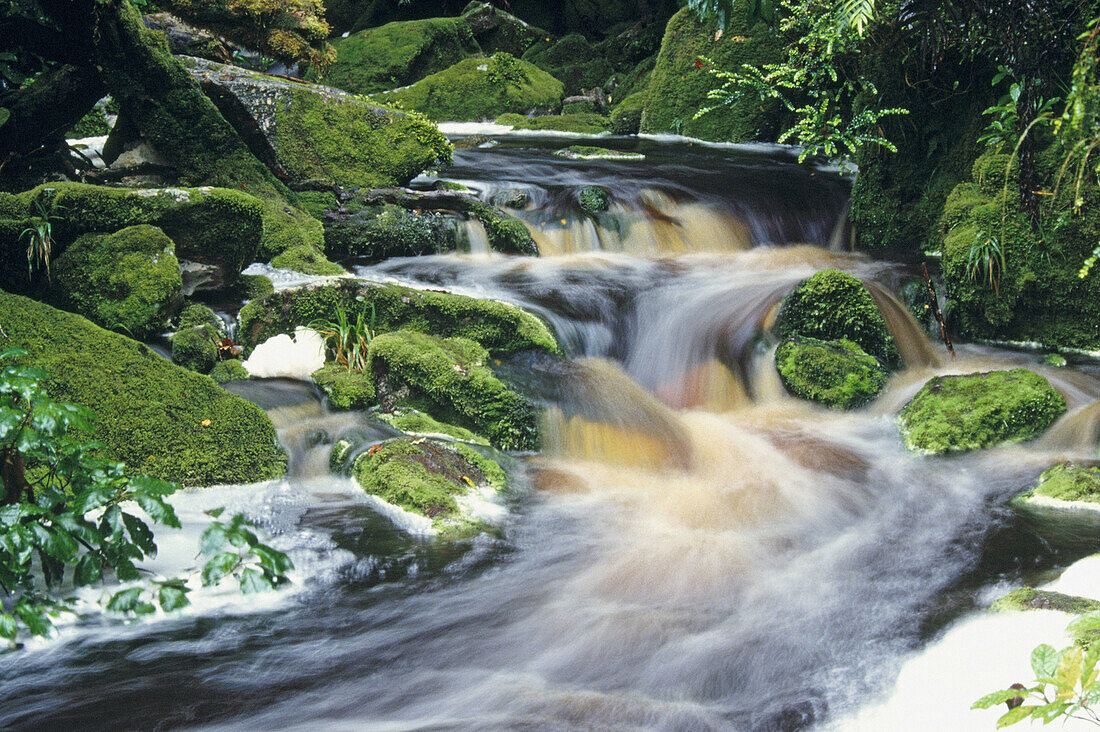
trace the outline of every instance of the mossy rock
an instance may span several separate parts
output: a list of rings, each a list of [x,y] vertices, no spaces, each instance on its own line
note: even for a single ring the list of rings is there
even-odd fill
[[[507,488],[507,476],[497,463],[462,445],[453,444],[445,445],[426,439],[399,438],[381,443],[355,458],[351,473],[364,491],[404,510],[430,519],[434,528],[446,537],[456,537],[475,533],[484,528],[463,513],[458,499],[475,491],[499,492]]]
[[[1049,468],[1041,474],[1035,486],[1013,497],[1009,504],[1015,511],[1028,519],[1029,526],[1039,535],[1055,546],[1094,542],[1100,534],[1100,467],[1078,465],[1071,462]]]
[[[604,86],[615,70],[607,58],[581,34],[573,33],[548,43],[539,43],[533,46],[523,55],[523,59],[537,66],[563,82],[565,96],[579,95],[586,90]]]
[[[136,339],[144,339],[163,329],[169,316],[180,305],[182,279],[173,241],[159,229],[148,225],[126,227],[113,234],[87,234],[80,237],[58,257],[53,266],[53,279],[50,288],[50,301],[60,307],[83,315],[99,326],[127,333]]]
[[[284,170],[290,178],[300,181],[322,181],[348,188],[403,185],[428,167],[450,161],[452,148],[436,127],[423,117],[382,106],[367,99],[325,86],[292,81],[192,58],[189,62],[191,72],[206,88],[218,90],[212,97],[233,126],[262,148],[260,157]],[[257,139],[256,129],[263,133]]]
[[[778,348],[775,355],[776,368],[787,391],[799,398],[813,401],[834,409],[854,409],[867,403],[879,393],[888,379],[888,373],[877,360],[851,341],[843,340],[832,342],[795,336],[785,340]]]
[[[233,281],[243,268],[255,260],[264,232],[264,203],[246,193],[216,188],[123,189],[77,183],[62,182],[42,185],[11,198],[6,208],[22,220],[31,218],[34,201],[49,202],[58,218],[53,228],[55,257],[82,235],[90,233],[112,234],[125,228],[145,224],[159,227],[174,243],[174,256],[179,259],[212,265],[220,270],[222,280]],[[4,216],[0,211],[0,284],[10,291],[21,291],[27,288],[25,245],[19,242],[17,233],[9,238],[2,223]]]
[[[481,51],[467,22],[459,18],[433,18],[429,19],[390,23],[358,32],[347,37],[333,39],[332,44],[337,51],[336,59],[323,73],[323,81],[343,90],[360,94],[371,94],[408,85],[429,75],[441,71]]]
[[[326,395],[328,404],[333,410],[363,410],[375,403],[375,390],[373,381],[369,373],[350,371],[344,366],[334,363],[329,363],[312,374],[311,378]]]
[[[736,0],[723,32],[719,37],[717,20],[700,21],[695,11],[685,7],[671,18],[650,80],[641,127],[647,133],[675,133],[713,141],[775,141],[782,128],[782,115],[779,105],[773,101],[762,102],[751,93],[731,106],[694,118],[697,111],[712,104],[707,93],[720,86],[720,81],[710,73],[710,64],[696,63],[705,58],[712,60],[718,69],[737,69],[743,64],[758,66],[782,61],[783,42],[762,22],[752,23],[747,0]]]
[[[178,330],[182,330],[199,327],[209,326],[214,334],[220,338],[226,335],[225,324],[211,308],[200,303],[191,303],[185,307],[179,315]]]
[[[331,217],[325,222],[326,254],[332,259],[341,260],[353,257],[377,260],[399,256],[416,256],[454,251],[457,245],[457,230],[453,218],[430,211],[413,211],[391,204],[380,204],[366,207],[343,218]]]
[[[339,307],[352,314],[360,307],[372,308],[376,330],[380,333],[403,329],[443,336],[458,336],[476,341],[495,355],[530,349],[558,353],[559,349],[552,333],[542,321],[518,307],[500,302],[447,293],[419,290],[389,284],[343,281],[333,284],[317,284],[278,292],[263,299],[250,302],[239,312],[238,339],[248,349],[280,333],[291,334],[297,326],[305,326],[318,319],[333,320]]]
[[[105,136],[111,131],[103,108],[98,104],[83,117],[65,134],[68,139],[78,139]]]
[[[412,331],[394,331],[377,336],[371,343],[369,353],[370,366],[384,410],[391,393],[398,399],[401,385],[412,389],[411,399],[425,398],[435,408],[426,410],[430,413],[457,415],[460,426],[468,426],[487,437],[493,446],[508,450],[535,450],[539,443],[536,411],[528,401],[499,381],[487,366],[488,352],[476,342],[463,338],[442,338]]]
[[[644,160],[645,155],[641,153],[626,152],[593,146],[574,145],[567,148],[555,151],[555,155],[563,158],[577,160],[620,160],[627,161]]]
[[[436,121],[476,121],[496,118],[508,112],[524,114],[534,110],[554,110],[560,107],[563,93],[562,83],[537,67],[504,53],[499,53],[487,58],[469,58],[443,71],[429,76],[408,87],[379,94],[377,98],[405,109],[419,112]]]
[[[235,381],[247,380],[251,377],[243,367],[242,362],[237,358],[218,362],[211,371],[209,375],[216,382],[220,384]]]
[[[579,113],[556,115],[545,115],[532,117],[521,114],[511,113],[497,117],[495,124],[507,125],[519,130],[551,131],[593,135],[605,133],[609,128],[609,121],[607,117],[594,113]]]
[[[459,426],[438,421],[430,415],[413,409],[397,409],[392,412],[378,412],[374,414],[375,418],[409,435],[435,437],[446,436],[456,440],[488,446],[489,441],[470,430]]]
[[[503,51],[519,57],[536,42],[548,37],[548,32],[532,25],[486,2],[470,2],[462,12],[462,19],[469,27],[482,51],[489,54]]]
[[[21,347],[30,353],[22,362],[45,370],[51,375],[46,386],[52,398],[86,406],[98,416],[89,437],[102,443],[102,455],[125,463],[132,474],[144,474],[189,485],[248,483],[278,477],[286,471],[286,456],[279,447],[274,426],[260,408],[222,390],[213,380],[171,364],[142,344],[99,327],[80,316],[60,311],[24,297],[0,293],[0,348]]]
[[[889,368],[895,368],[901,363],[897,345],[867,288],[854,276],[835,270],[823,270],[802,281],[784,299],[778,313],[774,330],[778,337],[797,335],[831,341],[846,339],[852,341]]]
[[[637,92],[626,97],[612,109],[609,118],[609,129],[613,134],[622,135],[637,134],[640,130],[642,117],[646,103],[647,92]]]
[[[220,291],[219,294],[224,296],[227,300],[240,301],[246,301],[263,298],[275,292],[274,285],[270,278],[264,275],[249,275],[241,274],[233,285]]]
[[[172,362],[184,368],[204,374],[210,374],[217,361],[217,332],[209,325],[183,329],[174,334],[171,338],[171,348]]]
[[[610,205],[610,194],[606,189],[599,186],[587,186],[580,191],[578,195],[578,203],[581,209],[590,214],[596,214],[606,212]]]
[[[1100,610],[1100,601],[1056,592],[1029,588],[1022,588],[1013,591],[1001,597],[992,603],[990,610],[997,612],[1015,612],[1033,610],[1052,610],[1074,615],[1079,615]]]
[[[974,450],[998,445],[1025,441],[1043,433],[1066,409],[1065,399],[1042,376],[1026,369],[933,377],[899,413],[898,420],[905,443],[912,450],[936,454]]]

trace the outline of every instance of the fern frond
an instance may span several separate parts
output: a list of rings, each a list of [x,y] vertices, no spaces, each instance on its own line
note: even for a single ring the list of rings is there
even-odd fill
[[[876,0],[840,0],[837,9],[837,20],[841,29],[854,29],[858,35],[862,36],[866,28],[870,24],[875,12]]]

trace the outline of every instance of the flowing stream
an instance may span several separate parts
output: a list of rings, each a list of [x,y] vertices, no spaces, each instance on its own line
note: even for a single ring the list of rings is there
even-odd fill
[[[261,599],[199,593],[190,611],[126,626],[95,615],[64,627],[60,637],[6,656],[0,671],[0,727],[20,728],[567,729],[785,730],[807,728],[928,729],[919,716],[944,698],[873,715],[921,660],[1001,591],[1049,579],[1072,561],[1099,548],[1094,541],[1051,547],[1014,520],[1004,501],[1060,460],[1096,458],[1100,373],[1094,367],[1042,368],[1033,355],[963,345],[954,361],[924,334],[894,295],[906,268],[845,253],[846,182],[833,171],[798,166],[789,153],[771,148],[694,146],[670,140],[609,140],[605,144],[646,153],[645,161],[573,161],[554,156],[564,138],[506,136],[459,152],[444,177],[468,184],[490,202],[523,192],[523,217],[545,256],[530,260],[488,254],[483,231],[470,231],[471,253],[394,260],[354,269],[356,276],[497,298],[525,306],[553,325],[569,359],[523,356],[499,364],[499,372],[545,406],[545,452],[509,464],[517,483],[501,536],[446,543],[419,540],[379,513],[350,480],[327,473],[327,444],[350,429],[377,441],[394,434],[356,414],[329,415],[312,390],[300,384],[261,381],[240,388],[272,414],[292,458],[290,478],[258,486],[212,488],[179,497],[185,528],[157,560],[166,573],[190,566],[206,509],[223,505],[256,518],[297,564],[294,587]],[[849,271],[870,285],[908,364],[876,402],[858,413],[829,412],[785,396],[772,365],[772,345],[759,336],[782,296],[807,275],[827,266]],[[922,458],[905,452],[892,416],[930,376],[1018,365],[1041,371],[1066,397],[1071,410],[1042,441],[960,457]],[[608,213],[587,217],[576,204],[580,189],[595,183],[610,190]],[[941,729],[990,729],[991,719],[960,710]],[[938,663],[975,662],[996,649],[964,644]]]

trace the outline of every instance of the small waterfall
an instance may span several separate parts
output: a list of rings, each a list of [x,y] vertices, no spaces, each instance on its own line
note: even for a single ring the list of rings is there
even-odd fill
[[[940,365],[940,361],[929,339],[923,329],[905,305],[891,292],[878,283],[871,281],[865,283],[896,342],[903,362],[910,367],[935,367]]]
[[[461,240],[464,241],[466,252],[473,255],[487,255],[491,253],[491,248],[488,235],[481,221],[474,217],[472,217],[460,223],[460,232]]]
[[[1096,455],[1098,450],[1098,438],[1100,438],[1100,400],[1091,404],[1071,410],[1057,421],[1036,443],[1043,448],[1053,451],[1065,451],[1090,455]]]

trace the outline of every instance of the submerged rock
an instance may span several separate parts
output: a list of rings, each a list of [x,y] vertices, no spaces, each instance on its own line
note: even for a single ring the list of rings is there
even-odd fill
[[[562,83],[539,68],[505,53],[496,53],[492,57],[466,59],[443,71],[429,76],[408,87],[376,95],[380,100],[419,112],[436,121],[476,121],[496,118],[508,112],[524,114],[536,110],[551,111],[560,108],[563,92]]]
[[[148,225],[126,227],[113,234],[86,234],[80,237],[60,255],[54,264],[50,300],[64,309],[81,314],[102,327],[121,331],[141,340],[162,330],[167,319],[180,304],[182,279],[173,241],[159,229]]]
[[[439,130],[422,116],[384,107],[364,98],[331,87],[280,78],[199,59],[188,59],[189,70],[257,157],[292,180],[324,182],[350,188],[402,185],[436,162],[449,162],[452,148]]]
[[[351,466],[351,473],[363,490],[390,505],[424,519],[423,527],[446,538],[458,538],[480,532],[487,527],[487,520],[499,519],[504,513],[503,507],[490,501],[507,488],[507,475],[498,464],[466,446],[452,443],[447,445],[424,438],[401,438],[383,442],[358,455]]]
[[[644,160],[645,155],[641,153],[626,152],[599,147],[575,145],[554,152],[555,155],[569,159],[580,160],[596,160],[600,159],[613,160]]]
[[[610,194],[605,188],[598,186],[587,186],[581,190],[578,196],[578,202],[582,210],[588,213],[594,214],[606,212],[610,205]]]
[[[830,408],[851,409],[864,405],[878,394],[888,379],[888,373],[876,359],[848,340],[829,342],[795,336],[787,339],[778,348],[775,355],[776,368],[787,391],[796,397],[817,402]]]
[[[898,420],[905,443],[910,449],[935,454],[972,450],[1028,440],[1043,432],[1066,410],[1065,399],[1040,375],[1025,369],[935,377],[927,382],[914,397],[898,414]]]
[[[287,458],[279,447],[273,424],[260,408],[222,390],[211,379],[173,365],[140,343],[100,328],[80,316],[60,311],[24,297],[0,293],[0,348],[21,347],[30,353],[22,362],[49,371],[48,391],[53,398],[89,407],[97,415],[90,437],[102,443],[101,454],[126,463],[128,471],[191,485],[249,483],[277,477],[285,472]]]
[[[862,283],[852,275],[835,270],[822,270],[801,282],[784,299],[779,310],[774,329],[779,337],[798,335],[831,341],[845,339],[852,341],[889,368],[896,368],[900,363],[898,347],[870,293]]]

